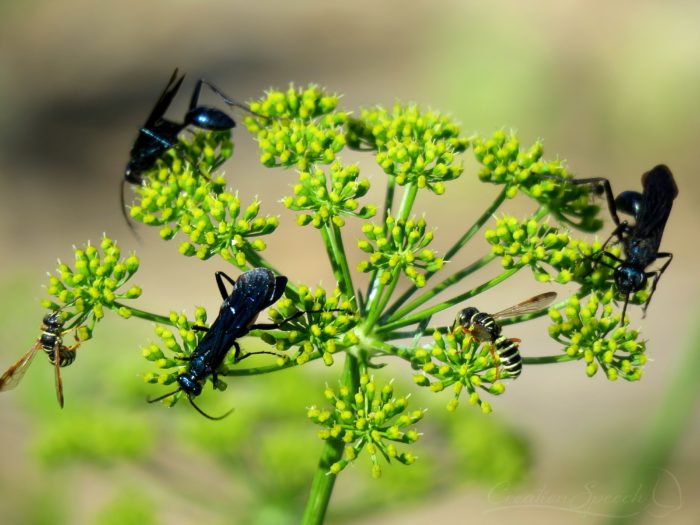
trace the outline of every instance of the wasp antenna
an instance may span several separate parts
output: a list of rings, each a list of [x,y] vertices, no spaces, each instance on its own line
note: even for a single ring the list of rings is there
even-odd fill
[[[195,404],[192,398],[188,395],[188,399],[191,405],[202,415],[208,419],[213,420],[221,420],[231,414],[235,409],[231,409],[222,415],[217,417],[211,416],[206,413]]]
[[[175,390],[153,399],[148,398],[146,399],[148,403],[154,403],[162,400],[177,393],[177,392],[181,391],[181,388],[179,388]]]

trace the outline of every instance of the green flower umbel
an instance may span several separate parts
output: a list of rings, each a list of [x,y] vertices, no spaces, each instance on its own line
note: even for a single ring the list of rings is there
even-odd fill
[[[47,292],[57,300],[48,299],[41,302],[44,307],[54,310],[62,309],[72,326],[83,325],[80,336],[82,341],[89,338],[96,322],[103,318],[105,307],[116,310],[121,316],[127,318],[131,316],[131,310],[126,306],[121,304],[121,300],[138,298],[143,291],[137,285],[123,290],[125,285],[139,268],[139,260],[134,254],[126,258],[121,258],[121,252],[115,241],[105,236],[100,243],[101,250],[89,243],[81,248],[75,249],[75,263],[73,268],[59,261],[57,276],[50,276]]]
[[[288,352],[291,348],[298,348],[298,352],[292,358],[298,365],[307,362],[317,352],[328,367],[334,363],[333,356],[336,352],[357,344],[357,339],[352,330],[357,322],[350,301],[343,298],[340,290],[336,288],[330,296],[321,286],[312,291],[308,286],[300,285],[296,293],[287,288],[286,296],[278,301],[270,311],[270,318],[277,323],[299,312],[308,312],[293,320],[283,324],[278,332],[263,331],[261,338],[269,344],[274,345],[278,351]]]
[[[590,186],[566,184],[571,177],[559,160],[549,161],[543,160],[543,146],[538,142],[528,150],[521,150],[517,136],[499,130],[489,139],[478,137],[472,138],[474,154],[477,160],[483,166],[479,172],[479,177],[482,181],[497,184],[505,184],[508,188],[508,197],[513,198],[520,189],[526,194],[548,208],[557,218],[578,228],[588,231],[598,231],[603,224],[596,216],[600,208],[589,203]]]
[[[426,281],[425,275],[417,270],[435,272],[443,266],[443,259],[437,257],[434,251],[426,248],[433,239],[433,233],[426,230],[426,223],[424,219],[397,220],[389,214],[384,225],[365,224],[362,229],[368,241],[358,241],[358,248],[370,254],[370,259],[362,262],[357,266],[359,271],[366,272],[378,270],[382,272],[379,281],[384,284],[390,281],[393,273],[401,271],[418,287],[424,286]]]
[[[335,112],[339,98],[336,94],[327,94],[314,84],[304,89],[298,89],[291,86],[286,92],[270,91],[265,98],[251,103],[250,108],[254,112],[265,117],[247,116],[244,120],[249,131],[257,135],[261,154],[260,162],[267,167],[290,167],[295,166],[301,171],[309,170],[313,164],[331,164],[335,159],[337,154],[346,145],[343,127],[348,117],[344,112]]]
[[[402,186],[413,181],[420,188],[427,188],[437,194],[445,193],[444,182],[455,179],[461,175],[463,169],[461,159],[458,154],[464,151],[468,146],[468,140],[460,136],[459,126],[448,117],[432,111],[421,112],[415,105],[404,106],[396,104],[391,113],[381,107],[362,111],[360,118],[351,120],[348,129],[348,144],[358,149],[369,147],[377,150],[376,161],[388,175],[395,177],[396,183]]]
[[[473,340],[470,335],[459,329],[442,336],[437,330],[433,335],[434,342],[431,347],[417,349],[411,362],[424,373],[413,376],[415,383],[421,386],[428,387],[436,393],[452,386],[453,398],[447,405],[448,410],[453,411],[458,407],[460,396],[465,388],[469,396],[469,404],[479,405],[484,413],[492,412],[490,403],[481,399],[480,391],[499,396],[505,391],[505,386],[500,381],[499,364],[490,343],[480,344]],[[429,376],[435,379],[432,382]]]
[[[312,224],[316,229],[331,222],[341,228],[345,223],[343,216],[350,216],[366,219],[373,217],[376,212],[376,206],[372,205],[360,206],[358,199],[364,196],[370,188],[369,180],[359,178],[359,169],[356,165],[344,166],[338,162],[334,162],[330,167],[329,177],[322,168],[315,168],[312,173],[302,172],[299,176],[299,181],[294,187],[294,197],[286,197],[283,202],[287,208],[296,211],[309,211],[309,214],[299,215],[297,221],[300,225]]]
[[[549,314],[553,322],[549,330],[551,337],[563,345],[567,355],[578,360],[584,360],[586,364],[586,372],[591,378],[601,367],[610,381],[621,377],[629,381],[640,380],[642,373],[642,367],[646,362],[646,342],[638,340],[639,332],[621,325],[619,314],[613,314],[613,303],[614,291],[611,287],[606,293],[594,292],[585,306],[573,295],[561,314],[558,310],[550,310]]]
[[[425,411],[419,410],[408,412],[408,402],[406,397],[395,397],[392,384],[379,387],[369,375],[362,375],[358,392],[351,392],[344,386],[340,386],[337,392],[330,388],[326,388],[325,397],[333,406],[332,410],[315,407],[308,408],[307,416],[315,423],[324,427],[318,434],[323,439],[340,439],[345,443],[344,458],[330,466],[330,472],[336,474],[356,459],[364,449],[369,453],[372,464],[372,475],[376,478],[382,474],[379,459],[380,454],[388,462],[394,459],[406,465],[412,464],[416,458],[409,452],[399,452],[394,443],[411,444],[418,440],[420,434],[410,427],[422,419]]]
[[[195,322],[190,322],[185,315],[174,312],[169,313],[170,322],[174,325],[175,329],[158,324],[155,327],[155,332],[162,344],[152,343],[143,349],[143,356],[163,372],[149,372],[144,375],[144,379],[148,384],[167,385],[174,383],[180,373],[184,372],[189,363],[188,358],[196,348],[205,332],[193,330],[192,325],[206,326],[207,317],[206,310],[201,307],[197,307],[195,313]],[[180,398],[183,392],[179,391],[163,400],[168,406],[173,406]],[[226,389],[226,385],[219,377],[217,387],[221,390]],[[213,381],[210,376],[207,381]]]

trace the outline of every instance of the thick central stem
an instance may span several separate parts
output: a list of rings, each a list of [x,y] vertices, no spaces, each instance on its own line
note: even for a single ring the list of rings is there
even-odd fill
[[[301,525],[319,525],[323,523],[337,475],[330,473],[331,466],[342,458],[344,446],[342,439],[338,438],[332,438],[325,441],[311,486],[310,492],[301,521]],[[358,359],[347,352],[343,374],[341,381],[350,391],[355,392],[359,386],[359,364]]]

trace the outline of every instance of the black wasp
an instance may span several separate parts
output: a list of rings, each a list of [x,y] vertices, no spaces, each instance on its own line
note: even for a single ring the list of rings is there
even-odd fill
[[[217,108],[199,105],[199,97],[203,86],[207,86],[229,106],[235,106],[250,111],[247,106],[230,98],[205,79],[199,79],[191,96],[189,107],[182,122],[177,122],[164,118],[165,113],[171,104],[184,79],[184,74],[178,78],[178,69],[175,69],[166,86],[139,132],[130,152],[130,159],[125,170],[121,191],[122,211],[127,219],[124,200],[124,183],[140,185],[143,180],[143,173],[153,167],[158,159],[169,149],[176,146],[179,133],[189,126],[211,131],[226,131],[234,128],[237,124],[228,114]]]
[[[645,314],[658,283],[659,279],[672,261],[673,254],[669,252],[658,252],[664,229],[672,208],[673,200],[678,196],[678,189],[672,173],[666,165],[658,165],[642,175],[642,193],[635,191],[624,191],[615,198],[608,180],[604,178],[575,179],[567,182],[577,184],[586,184],[602,186],[610,212],[616,227],[601,249],[601,254],[618,263],[616,266],[601,261],[601,263],[614,269],[614,278],[618,291],[625,296],[622,318],[624,320],[630,295],[646,288],[649,277],[653,277],[653,282],[649,296],[643,308]],[[622,243],[625,259],[619,258],[604,249],[614,239]],[[647,267],[660,258],[667,259],[660,269],[646,272]],[[635,220],[634,224],[619,220],[618,211],[633,216]]]
[[[60,310],[44,316],[41,335],[30,349],[0,377],[0,391],[9,390],[17,386],[25,374],[29,366],[40,349],[44,350],[50,361],[54,365],[57,400],[62,409],[64,405],[64,398],[60,368],[72,364],[75,360],[80,343],[70,346],[65,346],[62,339],[64,322]]]
[[[522,371],[522,361],[519,351],[519,340],[506,338],[502,333],[502,329],[497,321],[507,318],[525,314],[535,312],[549,305],[558,295],[554,292],[548,292],[530,298],[518,304],[493,314],[484,313],[473,307],[469,307],[460,311],[456,320],[456,324],[471,335],[476,342],[490,342],[498,356],[503,367],[511,378],[516,379]]]
[[[235,349],[235,360],[239,361],[251,355],[270,352],[257,352],[241,355],[241,349],[236,340],[252,330],[259,329],[265,330],[274,329],[308,312],[300,311],[278,323],[254,324],[261,311],[275,303],[283,295],[288,279],[283,276],[275,276],[272,271],[264,268],[256,268],[242,274],[236,282],[223,272],[216,272],[215,277],[223,301],[217,318],[209,328],[197,326],[193,329],[207,332],[187,360],[189,363],[187,369],[177,377],[178,389],[148,401],[155,402],[164,399],[180,391],[185,392],[192,406],[201,414],[210,419],[218,420],[227,416],[230,412],[218,417],[212,417],[205,413],[193,402],[193,398],[201,394],[203,382],[212,375],[213,384],[217,384],[217,371],[231,348]],[[234,287],[229,295],[226,289],[224,279]]]

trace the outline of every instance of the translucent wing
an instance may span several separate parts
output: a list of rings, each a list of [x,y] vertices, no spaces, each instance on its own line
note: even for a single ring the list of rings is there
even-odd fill
[[[15,363],[9,367],[5,373],[0,378],[0,391],[10,390],[16,387],[23,377],[37,353],[41,349],[41,345],[37,343],[28,351]]]
[[[530,298],[522,302],[492,315],[493,319],[502,319],[534,312],[538,311],[552,303],[557,296],[556,292],[548,292]]]
[[[58,339],[54,345],[54,349],[55,370],[55,383],[57,399],[60,407],[63,408],[64,404],[62,381],[60,369],[61,358],[60,353],[62,349],[62,345],[60,343],[60,339]]]

